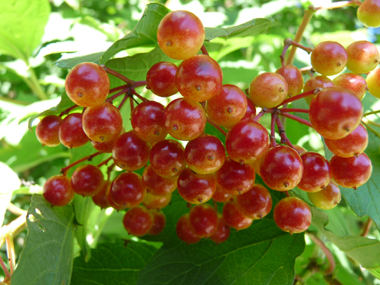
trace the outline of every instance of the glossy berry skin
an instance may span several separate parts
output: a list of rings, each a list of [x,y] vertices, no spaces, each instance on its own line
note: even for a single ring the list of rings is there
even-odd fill
[[[152,228],[154,221],[154,217],[152,213],[146,208],[142,206],[138,206],[128,210],[125,214],[123,218],[123,223],[124,227],[128,233],[128,234],[133,235],[138,237],[143,236],[148,233],[151,228]]]
[[[358,155],[363,152],[366,148],[368,144],[368,133],[363,124],[359,124],[357,128],[353,130],[350,134],[343,138],[342,139],[334,140],[325,139],[325,143],[328,149],[334,154],[341,157],[349,157],[353,156]]]
[[[175,82],[175,78],[177,67],[174,63],[168,62],[158,62],[151,67],[146,75],[147,87],[149,89],[156,95],[162,97],[168,97],[177,93],[178,91]]]
[[[142,175],[142,179],[143,185],[147,192],[153,195],[158,196],[165,196],[175,191],[175,190],[177,186],[177,178],[179,177],[165,178],[156,174],[151,165],[147,165],[149,166],[146,166]]]
[[[170,178],[178,176],[181,172],[185,169],[186,165],[184,157],[184,149],[182,145],[178,141],[172,140],[165,140],[155,143],[150,151],[149,160],[152,167],[155,173],[163,177]]]
[[[93,148],[102,153],[112,153],[112,151],[114,144],[116,141],[118,137],[116,137],[116,138],[110,141],[105,142],[101,142],[91,141],[91,146],[92,144]],[[124,129],[122,129],[121,133],[124,133]]]
[[[249,91],[249,96],[255,106],[266,108],[272,108],[278,106],[288,95],[288,85],[284,77],[277,73],[267,72],[261,74],[254,78],[250,84]]]
[[[84,111],[82,119],[82,123],[83,129],[86,134],[91,140],[101,142],[110,141],[116,138],[120,133],[122,129],[123,125],[123,120],[121,115],[118,109],[108,102],[104,102],[104,103],[98,106],[88,108]]]
[[[181,10],[173,11],[164,16],[158,27],[157,34],[157,42],[162,51],[168,56],[174,59],[184,60],[193,56],[196,55],[202,46],[205,36],[205,31],[202,23],[197,16],[190,12]]]
[[[215,233],[217,228],[218,222],[218,215],[215,209],[211,205],[207,204],[200,204],[202,205],[197,205],[192,208],[189,213],[189,220],[190,226],[193,230],[196,236],[203,238],[209,237]]]
[[[205,109],[208,116],[211,121],[220,126],[229,128],[241,120],[244,116],[247,110],[248,100],[249,100],[243,91],[239,87],[230,84],[226,84],[222,86],[222,90],[213,97],[206,101]]]
[[[110,194],[113,201],[119,206],[125,208],[134,207],[140,204],[144,199],[146,191],[142,184],[141,176],[133,172],[123,172],[116,177],[112,183],[111,190]]]
[[[226,155],[225,154],[225,149],[221,141],[217,137],[205,134],[187,143],[184,154],[186,162],[190,169],[197,173],[204,174],[208,174],[213,173],[220,169],[224,163]]]
[[[132,127],[136,134],[143,140],[147,142],[154,143],[163,140],[167,135],[167,131],[165,127],[164,112],[165,107],[161,104],[157,102],[153,101],[149,101],[141,103],[133,109],[131,116],[131,121]]]
[[[109,180],[105,180],[107,181],[104,181],[98,192],[93,196],[92,195],[92,199],[95,205],[99,206],[102,209],[108,208],[110,206],[107,201],[106,197],[109,190],[111,186],[111,182]]]
[[[56,175],[49,178],[45,183],[43,187],[43,195],[46,201],[47,201],[53,206],[63,206],[67,205],[71,202],[74,197],[75,193],[72,188],[70,178],[66,176],[60,175]]]
[[[231,158],[227,157],[222,167],[215,173],[218,185],[222,187],[227,193],[234,195],[238,195],[242,194],[246,192],[253,186],[255,179],[255,172],[253,166],[249,164],[241,164],[232,160]]]
[[[277,73],[283,76],[288,84],[288,97],[291,97],[301,93],[304,83],[302,72],[299,69],[293,65],[285,65],[276,70],[276,74]]]
[[[223,209],[223,217],[226,223],[231,227],[237,230],[241,230],[247,228],[252,224],[253,220],[244,215],[240,209],[240,208],[236,201],[229,201],[224,204]]]
[[[240,121],[247,120],[253,120],[255,118],[256,114],[256,108],[254,104],[251,99],[247,97],[247,109],[243,117]]]
[[[376,68],[377,65],[379,64],[380,58],[379,52],[376,46],[372,43],[368,41],[356,41],[351,44],[346,48],[348,56],[347,66],[346,67],[353,72],[358,74],[367,73]],[[380,4],[379,7],[380,9]]]
[[[278,202],[275,206],[274,210],[273,215],[274,220],[279,228],[286,232],[289,232],[290,234],[303,232],[307,230],[311,223],[311,211],[307,203],[300,199],[295,197],[285,197]]]
[[[171,193],[164,196],[155,196],[147,192],[142,203],[149,209],[161,209],[165,207],[170,203],[172,195]]]
[[[310,104],[309,117],[313,128],[323,137],[329,139],[340,139],[346,136],[358,126],[362,117],[363,108],[360,100],[350,91],[342,87],[333,87],[321,91],[312,100]]]
[[[241,212],[246,216],[251,219],[261,219],[267,215],[271,211],[272,205],[272,199],[270,194],[268,190],[263,186],[259,184],[254,184],[252,188],[245,193],[236,197],[236,201],[238,205]]]
[[[337,42],[331,41],[326,41],[320,43],[314,48],[310,57],[311,63],[314,70],[321,74],[325,76],[335,75],[342,71],[345,67],[347,62],[347,53],[345,49],[342,45]]]
[[[191,228],[189,220],[189,214],[184,214],[186,215],[181,216],[176,225],[176,231],[178,238],[188,244],[193,244],[198,242],[202,239],[196,235],[195,234],[193,229]]]
[[[330,162],[332,172],[332,176],[335,182],[339,185],[348,188],[356,188],[366,183],[369,179],[372,173],[372,164],[370,158],[364,153],[360,153],[357,157],[355,156],[345,158],[334,155],[331,157]]]
[[[148,232],[147,234],[150,235],[157,235],[161,233],[164,229],[166,224],[166,217],[162,211],[155,210],[151,210],[152,215],[153,213],[154,219],[153,224],[151,228]]]
[[[120,205],[116,204],[112,197],[112,191],[111,186],[112,188],[112,183],[111,181],[107,189],[106,196],[106,200],[109,206],[118,211],[122,210],[126,208],[124,205]]]
[[[228,238],[230,234],[230,228],[226,223],[222,215],[218,215],[218,222],[217,229],[214,234],[209,237],[215,244],[219,244],[225,242]]]
[[[260,160],[260,174],[263,180],[268,187],[274,190],[281,191],[287,191],[293,189],[301,180],[303,172],[303,165],[302,160],[299,154],[293,149],[287,146],[280,145],[269,149],[265,156]]]
[[[200,54],[201,55],[196,55],[183,61],[178,67],[176,75],[176,85],[181,95],[188,100],[198,102],[202,102],[214,97],[216,95],[221,92],[223,78],[222,71],[218,63],[209,56],[208,55]]]
[[[60,144],[59,136],[58,133],[62,120],[59,116],[54,115],[50,115],[45,117],[38,123],[38,124],[36,128],[36,135],[39,142],[44,146],[52,147],[57,146]]]
[[[326,187],[326,188],[318,192],[312,193],[307,193],[308,197],[313,204],[317,207],[321,209],[327,210],[331,209],[335,207],[340,203],[341,199],[341,193],[339,187],[335,182],[331,181]]]
[[[380,98],[380,68],[376,68],[378,69],[375,69],[369,73],[366,79],[368,90],[370,94],[377,98]]]
[[[65,117],[62,122],[59,129],[59,138],[61,143],[65,146],[69,148],[74,148],[82,146],[86,144],[89,140],[89,139],[83,130],[82,123],[82,114],[78,113],[73,113]]]
[[[305,152],[300,155],[302,160],[304,169],[303,173],[302,178],[297,187],[302,190],[308,192],[317,192],[323,189],[330,183],[331,179],[331,169],[329,163],[323,156],[318,153],[312,152]]]
[[[224,203],[228,201],[232,201],[234,199],[235,195],[230,194],[225,190],[218,185],[217,185],[216,189],[212,198],[213,200],[217,202]]]
[[[368,89],[366,81],[363,77],[357,74],[351,73],[345,73],[340,75],[339,75],[333,79],[333,83],[337,86],[339,86],[343,87],[352,91],[359,100],[362,100]]]
[[[305,83],[303,91],[306,92],[312,90],[313,90],[316,88],[320,88],[325,89],[330,87],[334,87],[335,85],[331,79],[325,76],[315,76],[313,77],[312,77]],[[316,95],[312,95],[305,97],[306,102],[310,105],[311,101]]]
[[[99,192],[104,183],[104,179],[103,174],[99,168],[93,165],[86,164],[88,165],[82,165],[77,168],[72,175],[71,180],[72,187],[75,193],[84,196],[93,196]]]
[[[206,126],[207,119],[206,114],[203,108],[199,103],[187,100],[182,98],[177,98],[179,99],[174,100],[167,105],[165,109],[164,115],[165,121],[165,126],[168,133],[173,137],[179,140],[183,140],[187,141],[192,140],[202,135]]]
[[[178,176],[177,186],[178,192],[184,200],[192,204],[198,204],[206,202],[211,199],[216,190],[217,184],[214,174],[202,174],[194,173],[191,169],[187,168]]]
[[[149,160],[150,144],[138,137],[135,132],[129,131],[119,136],[115,142],[113,146],[112,155],[114,161],[116,165],[125,170],[130,171],[138,170],[139,169],[146,165]]]
[[[379,27],[380,25],[380,19],[378,15],[379,15],[380,11],[380,1],[378,0],[366,0],[362,2],[357,11],[357,16],[358,20],[366,26],[369,27]]]
[[[230,158],[235,161],[242,163],[250,164],[257,160],[261,156],[266,153],[269,147],[269,139],[268,132],[260,123],[253,121],[246,120],[236,123],[227,134],[225,143],[227,152]]]
[[[74,103],[80,106],[85,107],[89,107],[101,105],[107,97],[110,87],[110,83],[109,78],[106,71],[99,65],[91,62],[85,62],[77,65],[71,69],[66,79],[65,84],[65,89],[68,96]]]

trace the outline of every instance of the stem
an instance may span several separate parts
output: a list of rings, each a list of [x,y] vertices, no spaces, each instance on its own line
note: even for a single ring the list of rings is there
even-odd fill
[[[284,194],[288,197],[290,197],[289,193],[287,192],[289,191],[284,191]]]
[[[23,210],[11,203],[10,202],[7,208],[7,210],[16,215],[20,216],[26,213],[28,211]]]
[[[285,130],[279,117],[277,115],[276,117],[276,122],[279,132],[281,139],[281,143],[286,144],[290,147],[294,149],[296,148],[294,146],[287,137],[285,131]]]
[[[123,85],[113,88],[109,90],[109,94],[111,94],[115,92],[121,90],[126,89],[128,89],[126,88],[131,86],[128,84],[124,84],[126,85]]]
[[[77,107],[80,107],[77,105],[73,105],[75,106],[72,106],[61,112],[58,116],[61,117],[67,114],[69,114],[69,112]]]
[[[305,12],[301,23],[298,29],[294,39],[294,42],[300,42],[302,38],[304,32],[307,26],[316,10],[311,6]],[[292,64],[294,59],[297,47],[293,45],[292,49],[291,49],[287,59],[286,64]]]
[[[343,1],[332,3],[328,5],[319,7],[316,7],[315,10],[329,9],[344,8],[342,7],[353,6],[360,6],[361,4],[361,2],[357,0],[353,0],[351,1]]]
[[[150,101],[139,94],[133,89],[132,88],[131,93],[137,97],[144,102]]]
[[[372,225],[372,219],[370,218],[368,218],[363,228],[363,233],[362,231],[361,236],[365,237],[367,236]]]
[[[259,119],[264,115],[265,115],[265,113],[263,110],[258,113],[260,114],[257,114],[253,120],[257,122],[258,122]]]
[[[99,168],[102,166],[107,164],[112,158],[112,156],[103,161],[99,164],[96,166]]]
[[[334,271],[335,267],[335,261],[333,256],[331,252],[321,240],[316,236],[308,232],[306,232],[306,233],[314,243],[318,245],[322,250],[325,254],[329,262],[329,266],[326,270],[324,274],[327,275],[331,274]]]
[[[7,225],[4,226],[0,228],[0,248],[4,243],[5,241],[7,236],[10,234],[14,235],[12,236],[17,236],[19,233],[23,231],[26,226],[26,219],[27,213],[25,213],[17,218]]]
[[[128,90],[129,92],[131,87],[128,86],[126,87],[119,92],[113,95],[107,99],[106,100],[107,102],[112,103],[113,100],[122,95],[128,92]]]
[[[364,114],[363,113],[363,117],[365,117],[369,115],[376,114],[380,113],[380,110],[376,110],[374,111],[368,112]]]
[[[6,243],[7,253],[9,264],[10,270],[10,274],[13,274],[15,267],[15,259],[16,259],[15,255],[13,238],[11,233],[6,236]]]
[[[93,154],[82,158],[63,168],[61,170],[62,175],[64,176],[66,175],[68,170],[78,164],[82,162],[87,160],[90,161],[96,156],[101,154],[101,152],[97,152]]]
[[[122,110],[121,109],[127,99],[131,97],[127,94],[125,94],[124,97],[120,103],[118,107],[118,110]],[[131,113],[132,111],[134,109],[131,109]],[[132,103],[132,98],[131,101]]]
[[[315,88],[317,89],[310,90],[306,92],[302,93],[287,99],[282,102],[279,106],[281,106],[294,101],[298,100],[302,98],[304,98],[308,96],[317,94],[318,92],[322,90],[322,88]]]
[[[284,40],[284,47],[282,52],[280,56],[281,64],[283,67],[285,64],[285,56],[288,49],[291,46],[300,48],[304,50],[309,54],[311,53],[312,49],[313,48],[306,47],[300,44],[296,41],[294,41],[290,38],[288,38]]]
[[[208,52],[205,46],[203,45],[202,44],[201,50],[202,54],[209,56]]]
[[[227,135],[227,132],[221,128],[221,127],[217,125],[208,118],[207,117],[207,122],[208,122],[212,125],[220,132],[225,136]]]
[[[287,113],[280,113],[279,115],[292,119],[307,126],[312,127],[311,123],[308,121],[304,119],[298,117],[294,115]]]
[[[134,81],[134,82],[131,87],[132,88],[136,88],[147,85],[147,81]]]
[[[367,121],[367,123],[373,125],[377,127],[380,127],[380,124],[372,121]]]
[[[0,256],[0,264],[6,276],[6,277],[10,278],[11,276],[11,275],[8,270],[2,258]]]
[[[277,109],[281,112],[294,112],[305,113],[309,113],[309,110],[307,109],[291,108],[280,108],[282,109]]]
[[[48,97],[44,91],[39,83],[35,73],[32,67],[29,68],[30,74],[30,79],[33,86],[32,91],[36,94],[39,99],[44,100],[48,99]]]
[[[275,123],[277,115],[274,113],[272,113],[271,116],[271,129],[270,140],[272,147],[275,147],[276,146],[275,131]]]
[[[380,138],[380,134],[373,128],[368,124],[366,123],[362,120],[361,122],[362,122],[365,127],[373,133],[376,137]]]
[[[104,65],[100,65],[106,72],[114,76],[131,85],[133,85],[134,81],[133,81],[116,71],[109,68]]]

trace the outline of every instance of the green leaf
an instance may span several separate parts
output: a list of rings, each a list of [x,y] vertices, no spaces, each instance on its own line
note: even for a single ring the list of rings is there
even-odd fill
[[[267,33],[270,28],[279,24],[279,22],[272,18],[257,18],[239,25],[225,28],[212,28],[206,27],[205,30],[206,33],[205,38],[206,41],[210,41],[218,37],[223,37],[227,38],[236,37],[243,37],[254,36],[263,33]]]
[[[254,222],[248,229],[237,232],[232,230],[229,239],[224,243],[216,245],[211,240],[203,240],[197,244],[187,245],[181,241],[166,243],[148,263],[146,267],[141,271],[138,284],[258,284],[293,284],[295,259],[304,251],[304,234],[290,235],[280,230],[275,224],[273,220],[264,219]]]
[[[151,3],[147,5],[145,10],[140,20],[136,26],[133,31],[128,34],[121,39],[115,42],[104,54],[101,59],[102,64],[106,63],[111,57],[121,51],[135,47],[150,46],[157,46],[157,29],[159,24],[161,20],[170,10],[164,6],[160,4],[155,3]]]
[[[84,62],[91,62],[99,64],[101,56],[105,53],[103,52],[98,52],[92,54],[77,56],[65,59],[61,59],[53,63],[57,66],[57,67],[65,69],[70,69],[77,65],[78,64]]]
[[[92,250],[92,257],[90,261],[86,263],[83,255],[75,259],[71,283],[71,285],[90,285],[97,284],[101,285],[118,284],[136,284],[140,270],[144,267],[146,263],[153,255],[157,250],[153,247],[146,244],[129,241],[124,244],[120,239],[115,243],[100,243],[97,248]]]
[[[0,53],[8,54],[16,58],[19,58],[27,62],[33,51],[40,43],[44,33],[44,29],[49,17],[50,7],[48,0],[21,1],[17,0],[0,1]]]
[[[346,255],[359,263],[364,267],[368,269],[372,274],[378,278],[380,277],[380,244],[379,240],[371,239],[359,236],[339,236],[329,230],[325,228],[328,223],[328,217],[326,214],[314,207],[311,207],[313,219],[312,224],[324,235],[342,251],[346,253]]]
[[[12,277],[12,285],[39,285],[44,284],[55,285],[70,284],[71,275],[73,260],[73,249],[74,227],[73,221],[74,215],[72,206],[68,205],[63,207],[53,207],[40,195],[33,195],[31,206],[28,211],[27,225],[28,227],[28,234],[25,241],[25,245],[20,257],[18,266]]]
[[[141,53],[131,56],[120,58],[112,59],[107,62],[106,66],[118,72],[132,80],[137,81],[144,80],[146,79],[146,75],[150,68],[156,63],[162,61],[168,61],[176,63],[181,62],[172,59],[167,56],[158,47],[147,53]],[[111,75],[110,74],[111,86],[112,87],[120,86],[126,83]]]

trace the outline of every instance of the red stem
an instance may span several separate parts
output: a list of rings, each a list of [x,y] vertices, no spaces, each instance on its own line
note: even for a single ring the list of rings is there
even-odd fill
[[[275,147],[276,146],[275,131],[275,123],[277,115],[274,113],[272,113],[271,116],[271,130],[270,139],[272,147]]]
[[[2,258],[0,256],[0,264],[6,276],[6,277],[10,278],[11,276],[11,275],[8,270]]]
[[[134,81],[133,81],[116,71],[107,67],[104,65],[100,65],[106,72],[114,76],[131,85],[133,85]]]
[[[335,267],[335,261],[333,255],[329,249],[326,246],[319,238],[312,234],[307,232],[307,234],[313,242],[319,246],[325,254],[329,262],[329,266],[326,270],[325,273],[325,275],[329,275],[330,274],[334,271]]]
[[[281,139],[281,143],[286,144],[290,147],[294,149],[296,148],[294,146],[287,137],[285,131],[285,130],[279,117],[277,115],[276,117],[276,122],[279,132]]]
[[[144,102],[150,101],[149,100],[143,97],[139,94],[133,89],[132,88],[131,93],[137,97]]]
[[[205,46],[203,45],[202,44],[201,51],[202,53],[208,56],[209,56],[208,52]]]
[[[280,108],[282,109],[277,109],[281,112],[279,113],[286,112],[294,112],[305,113],[309,113],[309,110],[308,109],[292,108]]]
[[[77,107],[80,107],[77,105],[73,105],[75,106],[72,106],[63,111],[59,114],[59,117],[63,117],[61,116],[68,114],[69,112]]]
[[[111,94],[117,91],[122,90],[125,88],[130,87],[130,85],[128,84],[124,84],[126,85],[123,85],[113,88],[109,90],[109,94]]]
[[[131,97],[127,94],[125,94],[124,98],[123,98],[118,107],[118,110],[122,110],[121,109],[127,99]],[[132,98],[131,101],[132,103]],[[131,111],[133,110],[132,108]]]
[[[133,112],[134,108],[134,102],[131,97],[130,102],[130,108],[131,114]]]
[[[294,115],[287,113],[280,113],[279,115],[292,119],[298,122],[308,126],[311,127],[312,127],[311,123],[308,121],[304,119],[298,117]]]
[[[102,166],[107,164],[112,158],[112,156],[103,161],[101,163],[97,165],[98,168]]]
[[[147,85],[147,81],[134,81],[131,87],[132,88],[136,88]]]
[[[265,113],[263,110],[258,113],[260,114],[257,114],[253,120],[257,122],[258,122],[259,119],[264,115],[265,115]]]
[[[112,103],[113,100],[122,95],[126,93],[131,90],[131,87],[128,86],[124,88],[124,89],[108,98],[106,101],[110,103]]]
[[[221,128],[221,127],[217,125],[208,118],[207,117],[207,121],[212,125],[225,136],[227,135],[227,132]]]
[[[372,224],[372,219],[370,218],[369,217],[365,224],[361,236],[366,237],[368,234]]]
[[[299,99],[304,98],[311,95],[314,95],[323,89],[319,88],[316,88],[316,89],[311,90],[297,95],[287,99],[282,102],[279,106],[284,105],[291,102],[295,101]]]
[[[284,47],[282,52],[280,56],[281,64],[283,67],[285,64],[285,56],[287,51],[290,46],[294,46],[300,48],[304,50],[309,54],[311,53],[312,49],[304,46],[300,44],[296,41],[294,41],[290,38],[288,38],[284,40]]]
[[[61,170],[62,175],[64,176],[66,175],[68,170],[78,164],[84,161],[90,161],[95,157],[101,154],[101,152],[97,152],[93,154],[82,158],[63,168]]]

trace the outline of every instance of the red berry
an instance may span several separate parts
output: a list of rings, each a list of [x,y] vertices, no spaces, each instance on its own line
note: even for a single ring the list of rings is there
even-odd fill
[[[267,215],[271,211],[272,205],[272,199],[270,194],[268,190],[263,186],[259,184],[254,184],[252,188],[245,193],[236,197],[237,204],[239,205],[239,208],[244,215],[251,219],[261,219]]]
[[[181,216],[177,223],[176,228],[176,232],[179,239],[180,239],[188,244],[193,244],[198,242],[202,239],[200,237],[196,236],[193,230],[190,225],[189,218],[189,214],[184,214],[186,215]]]
[[[138,206],[128,210],[125,214],[123,218],[123,223],[124,227],[128,233],[128,234],[133,235],[139,237],[144,235],[147,234],[152,227],[154,222],[154,217],[152,213],[146,208],[143,206]]]
[[[74,172],[72,176],[71,181],[72,187],[75,193],[84,196],[93,196],[100,190],[103,185],[104,179],[103,174],[97,166],[91,165],[82,165],[77,168]]]
[[[217,229],[218,220],[218,216],[216,211],[211,205],[207,204],[202,204],[193,207],[190,211],[189,216],[189,220],[190,226],[193,230],[196,236],[203,238],[209,237],[215,233]]]
[[[63,119],[55,115],[50,115],[45,117],[38,123],[38,124],[36,128],[36,135],[38,140],[42,145],[51,147],[58,146],[60,143],[58,132]]]
[[[60,175],[56,175],[49,178],[45,183],[43,187],[43,195],[46,200],[53,206],[64,206],[70,203],[74,197],[75,193],[72,188],[70,178],[66,176]]]

